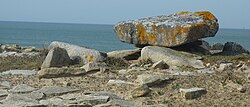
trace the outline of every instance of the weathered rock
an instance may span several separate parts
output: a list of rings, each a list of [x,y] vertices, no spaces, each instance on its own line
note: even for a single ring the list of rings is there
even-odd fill
[[[9,94],[6,98],[6,99],[1,102],[6,106],[11,107],[22,107],[26,106],[24,107],[30,106],[34,107],[34,106],[38,107],[39,105],[41,106],[38,102],[37,100],[33,99],[21,94]]]
[[[180,75],[189,76],[196,75],[194,74],[196,73],[187,71],[173,70],[168,70],[167,72],[171,74],[169,75]]]
[[[55,78],[62,77],[77,76],[82,75],[86,73],[85,69],[81,68],[44,68],[46,69],[41,69],[38,73],[39,78]]]
[[[123,99],[123,98],[119,96],[112,92],[104,91],[100,91],[96,92],[93,92],[89,95],[96,96],[109,96],[110,100],[119,99]]]
[[[52,48],[47,55],[41,67],[42,69],[47,68],[54,67],[58,67],[67,66],[71,64],[71,61],[66,50],[58,47],[54,47],[56,48]]]
[[[169,68],[168,64],[167,64],[162,60],[159,61],[153,64],[151,68],[154,69],[168,69]]]
[[[54,97],[52,98],[51,98],[47,100],[40,100],[39,103],[46,106],[58,106],[62,107],[65,106],[65,101],[63,101],[63,100],[59,98]]]
[[[207,93],[206,89],[204,88],[200,88],[194,87],[196,88],[184,89],[180,89],[181,96],[186,99],[193,99],[201,96],[202,95]]]
[[[8,81],[1,81],[0,84],[0,89],[7,89],[11,88],[11,83]]]
[[[131,93],[132,97],[141,97],[146,95],[151,91],[147,85],[143,85],[143,86],[138,87],[134,89]]]
[[[233,88],[233,89],[238,91],[242,93],[246,92],[246,88],[243,86],[242,85],[230,82],[231,83],[227,83],[227,86]]]
[[[7,90],[4,90],[0,89],[0,97],[3,97],[8,95],[8,94]]]
[[[222,55],[236,55],[245,54],[249,54],[249,51],[244,48],[239,44],[235,42],[229,42],[225,43],[223,50],[221,54]]]
[[[204,68],[203,62],[194,58],[198,56],[195,56],[195,55],[183,52],[176,51],[168,48],[153,46],[146,46],[148,47],[144,47],[141,52],[141,58],[144,59],[149,59],[154,62],[156,62],[162,60],[168,64],[168,65],[173,66],[190,66],[196,68]]]
[[[101,71],[99,70],[105,71],[106,68],[107,70],[107,67],[106,63],[90,62],[88,63],[81,67],[81,68],[85,69],[86,72],[93,71]]]
[[[133,83],[121,80],[109,80],[107,84],[110,85],[120,85],[124,84],[135,85]]]
[[[146,85],[150,87],[151,86],[153,86],[159,84],[164,81],[170,80],[170,78],[166,76],[162,75],[154,74],[140,74],[142,75],[138,75],[136,81],[141,85]]]
[[[217,68],[216,70],[221,72],[222,71],[232,71],[233,67],[233,63],[221,63],[219,66],[218,70]]]
[[[8,70],[10,71],[5,71],[1,73],[0,74],[1,75],[33,75],[37,73],[37,71],[33,70]]]
[[[21,47],[19,45],[15,44],[8,44],[4,45],[1,45],[2,52],[3,51],[4,51],[11,52],[9,51],[16,52],[20,52]]]
[[[208,74],[215,73],[215,71],[209,68],[204,68],[206,69],[202,69],[195,71],[198,73],[203,73]]]
[[[114,51],[107,53],[108,57],[117,58],[121,58],[127,60],[135,60],[139,58],[140,57],[141,49],[136,49],[132,50],[126,50]]]
[[[9,90],[9,92],[14,93],[26,93],[31,92],[36,90],[36,88],[34,88],[28,85],[24,84],[19,84],[21,85],[18,85]]]
[[[140,107],[142,106],[138,106],[140,105],[133,102],[128,101],[124,100],[116,99],[111,101],[110,100],[110,104],[112,104],[112,106],[125,107]]]
[[[176,13],[168,16],[162,15],[164,16],[160,16],[145,18],[135,20],[123,21],[118,23],[114,26],[114,30],[118,36],[119,39],[123,42],[129,43],[137,45],[150,45],[165,46],[170,47],[177,46],[194,41],[195,41],[201,38],[212,37],[217,33],[219,26],[219,25],[216,18],[213,14],[208,11],[203,11],[199,12],[182,12]]]
[[[35,92],[39,92],[43,93],[48,96],[52,95],[56,95],[65,94],[67,93],[79,91],[79,89],[74,89],[69,87],[65,87],[53,86],[47,86],[43,87]]]
[[[211,50],[223,50],[224,46],[222,43],[215,43],[217,44],[213,44],[211,47]]]
[[[86,96],[82,96],[76,99],[81,102],[91,103],[89,104],[93,105],[96,105],[106,103],[109,101],[109,96],[98,96],[84,95]]]
[[[48,49],[52,49],[53,48],[58,47],[62,48],[66,50],[68,54],[72,61],[73,60],[74,60],[79,63],[79,62],[83,62],[85,64],[89,62],[100,62],[105,60],[107,56],[107,54],[105,53],[103,53],[93,49],[89,49],[75,45],[61,42],[55,41],[53,42],[49,45]]]

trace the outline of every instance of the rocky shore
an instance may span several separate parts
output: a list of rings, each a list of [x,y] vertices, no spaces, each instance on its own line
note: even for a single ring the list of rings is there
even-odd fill
[[[228,42],[224,44],[219,43],[211,45],[200,38],[211,37],[215,35],[219,26],[216,17],[211,13],[206,11],[204,12],[182,12],[170,15],[136,20],[120,22],[113,28],[121,41],[134,44],[140,48],[129,50],[121,50],[105,53],[94,49],[90,49],[72,44],[56,41],[52,42],[47,49],[39,49],[31,47],[24,47],[16,45],[5,44],[0,45],[0,107],[13,106],[23,106],[38,107],[42,106],[83,107],[155,107],[182,106],[250,106],[250,58],[249,51],[245,49],[240,44],[233,42]]]

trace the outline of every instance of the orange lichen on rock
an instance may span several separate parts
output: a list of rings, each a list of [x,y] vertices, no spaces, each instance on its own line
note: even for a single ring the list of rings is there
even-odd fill
[[[188,12],[184,11],[186,12],[180,12],[176,14],[178,15],[184,15],[189,13],[191,12]]]
[[[200,12],[196,12],[194,13],[200,16],[204,19],[215,20],[216,18],[211,12],[207,11],[204,11]]]
[[[137,34],[139,37],[142,43],[145,43],[145,39],[146,40],[148,39],[144,37],[146,37],[146,32],[143,24],[140,24],[136,25],[137,30]]]
[[[91,55],[89,61],[90,62],[94,59],[94,55]]]

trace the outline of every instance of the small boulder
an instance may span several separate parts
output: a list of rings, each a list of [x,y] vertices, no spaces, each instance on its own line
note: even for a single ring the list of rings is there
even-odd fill
[[[136,49],[132,50],[126,50],[114,51],[107,53],[108,57],[117,58],[119,58],[127,60],[135,60],[139,58],[140,57],[141,49]]]
[[[190,99],[194,99],[200,97],[202,95],[207,93],[206,89],[204,88],[200,88],[194,87],[196,88],[184,89],[181,88],[180,91],[182,97],[188,100]]]
[[[218,66],[220,67],[215,70],[222,72],[223,71],[232,71],[233,67],[233,63],[222,63]]]
[[[56,48],[52,48],[47,55],[41,67],[42,69],[46,68],[55,67],[59,67],[66,66],[70,65],[71,61],[66,50],[58,47],[54,47]]]
[[[168,69],[169,68],[168,64],[167,64],[162,60],[160,61],[159,61],[153,64],[151,68],[154,69]]]
[[[138,87],[134,89],[131,93],[132,97],[136,98],[137,97],[141,97],[146,95],[151,91],[147,85],[143,85],[143,86]]]
[[[105,60],[107,56],[107,54],[105,53],[103,53],[93,49],[90,49],[82,47],[75,45],[62,42],[54,41],[49,45],[48,49],[52,49],[53,48],[58,47],[62,48],[66,50],[68,54],[71,59],[72,60],[76,60],[74,61],[78,63],[82,62],[83,64],[87,64],[89,62],[101,62]]]
[[[249,51],[241,46],[241,45],[235,42],[229,42],[225,43],[223,50],[221,54],[222,55],[236,55],[245,54],[249,54]]]
[[[223,50],[224,46],[222,43],[215,43],[217,44],[213,44],[211,47],[211,50]]]
[[[108,68],[107,67],[106,63],[90,62],[88,63],[81,67],[81,68],[85,69],[86,72],[93,71],[104,71]]]
[[[164,81],[170,80],[170,78],[166,76],[162,75],[154,74],[140,74],[142,75],[138,75],[136,81],[141,85],[146,85],[150,87],[153,86],[157,85]]]
[[[190,66],[196,68],[204,68],[203,62],[200,60],[198,60],[194,57],[197,57],[197,55],[191,54],[184,52],[176,51],[172,49],[163,47],[151,46],[146,46],[148,47],[144,47],[141,52],[141,58],[146,60],[149,59],[154,62],[160,61],[162,60],[167,63],[167,64],[171,66],[169,67],[174,66]]]

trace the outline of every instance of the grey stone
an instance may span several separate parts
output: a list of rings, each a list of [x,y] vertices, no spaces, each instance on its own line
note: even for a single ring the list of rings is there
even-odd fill
[[[194,99],[200,97],[202,95],[207,93],[206,89],[204,88],[199,88],[195,87],[195,88],[184,89],[180,88],[180,92],[182,97],[186,99]]]
[[[66,50],[68,54],[71,59],[72,60],[76,59],[77,61],[75,62],[81,62],[85,64],[87,64],[89,62],[101,62],[105,60],[107,56],[107,54],[105,53],[103,53],[93,49],[89,49],[75,45],[62,42],[55,41],[53,42],[49,45],[48,49],[51,49],[55,47],[59,47],[64,49]]]
[[[62,106],[60,107],[65,106],[65,101],[59,98],[54,97],[46,100],[40,100],[39,103],[46,106]]]
[[[117,95],[113,92],[101,91],[97,91],[99,92],[94,92],[89,95],[98,96],[109,96],[111,100],[118,99],[123,99],[123,98]]]
[[[159,61],[153,64],[151,68],[154,69],[168,69],[169,68],[168,64],[167,64],[162,60]]]
[[[11,83],[8,81],[1,81],[0,84],[0,89],[7,89],[11,88]]]
[[[53,95],[58,95],[74,92],[79,91],[79,89],[74,89],[69,87],[65,87],[53,86],[47,86],[43,87],[40,89],[36,91],[39,92],[43,93],[48,96]]]
[[[86,73],[85,69],[81,68],[44,68],[46,69],[41,69],[38,73],[39,78],[51,78],[64,77],[77,76],[82,75]]]
[[[107,103],[109,100],[109,96],[98,96],[86,95],[84,96],[79,97],[75,100],[82,102],[80,101],[84,102],[92,104],[90,105],[95,105]]]
[[[7,90],[4,90],[0,89],[0,97],[3,97],[8,95],[8,94]]]
[[[146,60],[148,59],[154,62],[156,62],[162,60],[167,63],[170,67],[173,66],[190,66],[196,68],[204,68],[203,62],[200,60],[196,60],[198,59],[194,58],[199,56],[183,52],[176,51],[169,48],[153,46],[146,46],[148,47],[144,47],[141,52],[141,58]]]
[[[132,97],[136,98],[137,97],[141,97],[146,95],[151,91],[147,85],[143,85],[143,86],[138,87],[134,89],[131,93]]]
[[[71,60],[66,50],[58,47],[57,47],[50,49],[50,50],[45,59],[41,67],[42,69],[47,68],[54,67],[58,67],[67,66],[71,64]]]
[[[40,100],[44,98],[45,96],[43,93],[34,91],[34,92],[29,93],[27,94],[23,94],[29,98],[37,100]]]
[[[123,84],[134,85],[134,83],[129,82],[121,80],[109,80],[107,84],[110,85],[122,85]]]
[[[2,102],[3,104],[8,106],[11,107],[15,107],[26,106],[24,107],[29,106],[38,106],[40,105],[37,100],[33,99],[21,94],[9,94],[4,101],[3,99]]]
[[[217,44],[213,44],[211,48],[211,50],[223,50],[224,45],[221,43],[215,43]]]
[[[241,46],[241,45],[235,42],[229,42],[225,43],[223,50],[221,54],[222,55],[236,55],[245,54],[249,54],[249,51]]]
[[[145,18],[133,20],[119,22],[114,26],[114,30],[120,40],[120,41],[128,43],[137,45],[138,46],[148,45],[152,45],[168,47],[180,46],[180,45],[195,41],[201,38],[212,37],[216,34],[219,28],[219,25],[217,21],[218,21],[214,15],[208,11],[203,11],[199,12],[181,12],[173,14],[167,16],[165,15]]]
[[[232,71],[233,67],[233,63],[221,63],[219,66],[218,70],[217,68],[216,70],[221,72],[222,71]]]
[[[1,75],[33,75],[37,73],[37,71],[33,70],[8,70],[10,71],[5,71],[1,73],[0,74]]]
[[[112,100],[108,103],[112,104],[112,106],[126,107],[142,107],[137,104],[133,102],[128,101],[124,100],[116,99],[114,100]]]
[[[86,69],[84,70],[88,72],[91,71],[100,71],[102,69],[107,69],[107,67],[106,63],[100,63],[94,62],[90,62],[86,64],[82,67],[80,67]]]
[[[203,73],[208,74],[215,73],[215,71],[209,68],[205,68],[207,69],[202,69],[195,71],[198,73],[202,73],[205,74]]]
[[[157,85],[158,84],[164,81],[170,80],[170,78],[166,76],[162,75],[154,74],[140,74],[142,75],[138,75],[136,81],[141,85],[146,85],[150,87],[151,86]]]
[[[194,74],[196,73],[187,71],[173,70],[168,70],[167,72],[171,74],[169,75],[180,75],[189,76],[196,75]]]
[[[114,51],[107,53],[108,57],[117,58],[119,58],[127,60],[135,60],[139,58],[140,56],[141,50],[139,49],[135,49],[133,50],[124,50]]]
[[[14,93],[26,93],[31,92],[37,90],[37,89],[25,84],[22,84],[18,85],[9,90],[9,92]]]

